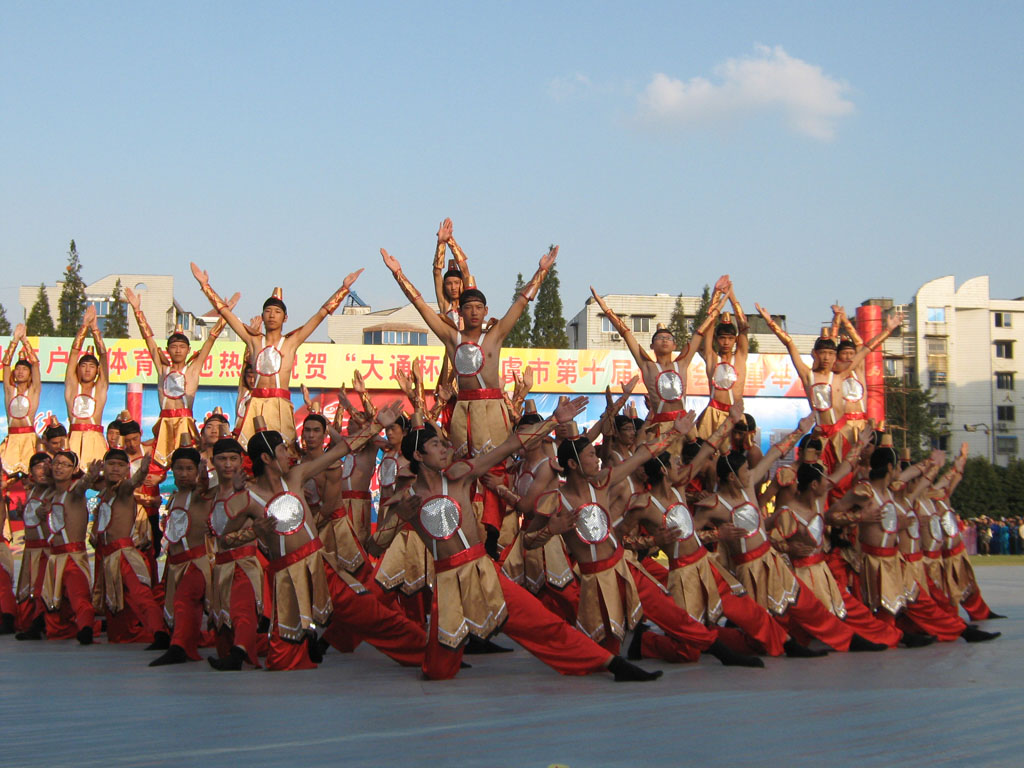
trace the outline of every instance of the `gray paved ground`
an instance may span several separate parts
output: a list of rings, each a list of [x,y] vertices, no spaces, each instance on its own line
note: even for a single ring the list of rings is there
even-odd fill
[[[964,763],[1015,766],[1024,764],[1024,698],[1021,694],[1024,640],[1024,567],[990,567],[977,569],[988,603],[1011,618],[985,624],[1004,633],[999,641],[975,645],[958,643],[872,654],[834,654],[819,660],[767,659],[765,670],[724,669],[712,658],[687,666],[646,664],[666,670],[663,680],[649,684],[617,685],[608,677],[562,678],[524,652],[470,660],[474,666],[453,681],[428,683],[365,646],[347,658],[332,652],[319,670],[293,673],[248,672],[219,675],[200,663],[151,670],[145,664],[154,655],[134,646],[80,648],[73,642],[20,643],[0,637],[0,713],[3,735],[0,764],[40,766],[202,765],[387,766],[394,765],[583,767],[637,765],[907,765]]]

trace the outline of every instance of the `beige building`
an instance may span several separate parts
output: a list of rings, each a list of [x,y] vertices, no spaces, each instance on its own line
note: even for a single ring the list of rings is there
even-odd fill
[[[205,339],[216,320],[212,313],[197,316],[181,307],[174,298],[174,279],[172,275],[111,274],[85,286],[86,300],[97,308],[99,330],[104,331],[115,284],[119,278],[122,286],[130,288],[139,295],[142,309],[157,338],[167,338],[179,323],[188,336],[197,340]],[[45,287],[50,313],[56,325],[59,319],[59,299],[64,286],[64,282],[58,282],[54,285]],[[19,301],[23,310],[23,318],[27,318],[38,296],[39,286],[19,286]],[[127,307],[129,338],[138,339],[142,337],[131,308]],[[237,336],[227,327],[220,338],[227,340],[235,340]]]
[[[328,318],[327,323],[328,336],[333,343],[354,345],[363,344],[391,345],[440,346],[441,342],[429,329],[417,310],[411,303],[399,307],[373,311],[367,306],[345,306],[343,311]],[[437,303],[428,303],[432,310],[437,311]]]

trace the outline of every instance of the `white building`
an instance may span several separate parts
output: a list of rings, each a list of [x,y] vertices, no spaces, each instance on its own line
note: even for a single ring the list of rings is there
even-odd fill
[[[417,310],[411,303],[398,307],[374,311],[367,306],[346,306],[343,311],[328,318],[327,323],[327,333],[333,343],[355,345],[361,344],[431,346],[440,346],[441,342],[429,329]],[[429,302],[431,309],[437,311],[437,303]]]

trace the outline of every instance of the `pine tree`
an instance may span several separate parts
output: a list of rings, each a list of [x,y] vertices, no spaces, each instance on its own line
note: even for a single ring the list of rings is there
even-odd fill
[[[0,335],[10,335],[12,332],[12,327],[6,315],[6,311],[3,305],[0,303]]]
[[[711,301],[711,290],[709,285],[705,284],[702,292],[701,299],[692,321],[692,329],[697,330],[707,317],[710,309]]]
[[[550,271],[540,288],[534,313],[534,321],[532,333],[532,347],[545,349],[560,348],[567,348],[569,343],[559,291],[560,283],[556,267],[552,266]]]
[[[26,322],[26,331],[28,336],[55,336],[55,330],[44,283],[40,285],[37,298],[31,309]]]
[[[71,240],[68,256],[68,263],[64,277],[64,283],[59,302],[59,314],[58,335],[72,337],[78,332],[86,307],[85,284],[81,276],[81,265],[74,240]]]
[[[127,315],[127,305],[123,298],[121,281],[118,277],[113,290],[104,328],[104,337],[109,338],[127,338],[129,334]]]
[[[509,348],[526,348],[530,346],[531,338],[531,325],[530,310],[529,303],[515,325],[506,338],[503,346]],[[518,273],[513,299],[513,303],[522,292],[525,286],[522,273]]]
[[[688,343],[690,334],[685,312],[682,292],[677,297],[668,325],[668,329],[676,340],[677,348],[682,348]]]
[[[902,437],[893,438],[897,448],[910,447],[913,461],[921,460],[930,450],[931,439],[939,435],[941,431],[929,408],[932,397],[930,393],[922,390],[915,379],[906,385],[899,379],[894,377],[885,377],[885,396],[886,422],[891,430],[902,432]]]
[[[759,353],[759,340],[752,335],[748,335],[748,353]]]

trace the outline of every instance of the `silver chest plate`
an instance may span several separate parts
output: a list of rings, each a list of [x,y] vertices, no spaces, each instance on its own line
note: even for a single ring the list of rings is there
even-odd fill
[[[816,515],[807,526],[807,529],[815,543],[820,546],[824,541],[824,522],[821,516]]]
[[[214,505],[209,516],[209,526],[211,530],[217,536],[222,536],[226,529],[229,519],[226,505],[224,501],[217,501]]]
[[[821,412],[830,410],[832,407],[832,388],[830,383],[817,383],[812,386],[811,391],[811,403],[814,410]]]
[[[735,384],[738,378],[737,372],[733,366],[727,363],[720,363],[716,365],[713,375],[713,383],[716,388],[722,390],[728,390]]]
[[[281,493],[270,501],[266,508],[267,515],[275,520],[275,532],[284,535],[293,534],[301,528],[304,520],[304,509],[301,499],[291,493]]]
[[[947,537],[952,538],[959,534],[959,527],[957,523],[956,516],[952,510],[949,510],[942,515],[942,527]]]
[[[112,509],[110,503],[106,501],[101,501],[96,508],[95,517],[95,528],[97,532],[102,533],[106,531],[110,524],[112,516]]]
[[[454,536],[461,524],[461,509],[455,500],[446,496],[437,496],[426,501],[420,508],[419,517],[420,523],[424,531],[434,539],[446,540]]]
[[[534,481],[534,475],[529,472],[523,472],[516,478],[516,492],[521,496],[525,496],[530,490]]]
[[[661,400],[668,402],[676,402],[682,399],[684,392],[683,382],[681,376],[674,370],[660,372],[656,380],[656,391]]]
[[[319,505],[322,501],[318,487],[314,479],[310,478],[303,485],[304,494],[308,504],[315,506]]]
[[[42,503],[39,499],[29,499],[25,506],[23,514],[23,521],[26,526],[35,527],[40,526],[39,509]]]
[[[887,502],[882,506],[880,524],[883,530],[887,533],[895,533],[898,527],[898,521],[899,517],[896,505],[892,502]]]
[[[731,515],[733,524],[745,531],[745,537],[751,537],[755,535],[760,531],[761,523],[761,519],[759,511],[753,505],[748,502],[740,505],[733,510]]]
[[[23,418],[27,417],[30,411],[30,402],[27,396],[18,394],[9,401],[8,407],[8,411],[11,418]]]
[[[669,506],[665,513],[665,517],[666,525],[671,528],[676,528],[680,530],[679,537],[680,541],[688,539],[693,535],[694,531],[691,513],[685,505],[681,503],[677,503]]]
[[[341,472],[342,478],[346,479],[351,476],[355,468],[355,458],[353,454],[346,454],[341,461]]]
[[[930,535],[933,541],[941,544],[943,537],[943,531],[942,524],[937,516],[933,515],[929,517],[928,527]]]
[[[274,346],[269,346],[262,349],[257,356],[256,363],[256,370],[259,375],[270,376],[277,374],[281,370],[282,356],[280,352]]]
[[[842,395],[845,400],[851,402],[857,402],[863,399],[864,393],[864,388],[862,383],[853,376],[844,380],[841,386]]]
[[[385,486],[391,486],[397,481],[398,465],[396,459],[389,457],[385,457],[381,462],[379,466],[378,474],[380,485]]]
[[[458,345],[456,349],[454,363],[456,371],[459,375],[468,376],[475,375],[482,369],[484,362],[484,355],[481,347],[475,343],[465,342]]]
[[[96,405],[94,398],[88,395],[83,394],[79,394],[72,400],[72,414],[75,418],[82,419],[87,419],[92,417],[95,411]]]
[[[165,525],[164,535],[167,540],[173,543],[179,543],[187,536],[190,526],[189,515],[187,510],[181,507],[176,507],[169,512]]]
[[[908,535],[915,540],[920,538],[920,525],[916,515],[910,514],[910,522],[907,528]]]
[[[185,385],[185,377],[183,373],[176,371],[171,371],[165,376],[162,386],[162,390],[165,396],[170,399],[179,399],[184,397],[186,392]]]
[[[247,410],[251,395],[245,394],[239,401],[236,408],[236,414],[238,418],[244,418]]]
[[[57,533],[63,530],[65,526],[65,509],[63,504],[56,502],[50,505],[50,511],[48,517],[48,527],[52,533]]]
[[[584,505],[578,508],[575,526],[576,533],[582,541],[592,544],[597,544],[606,540],[610,534],[609,519],[607,513],[600,505],[594,503]]]

